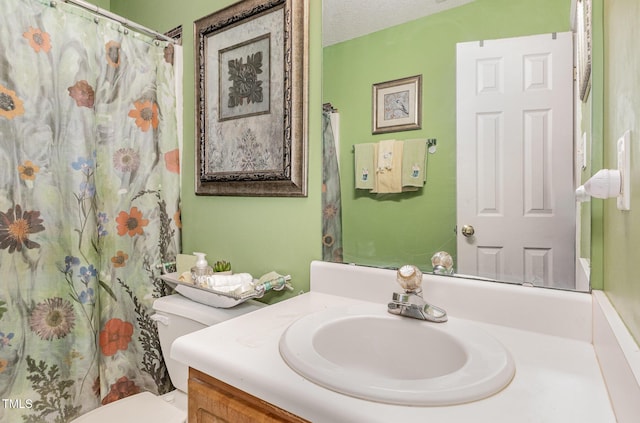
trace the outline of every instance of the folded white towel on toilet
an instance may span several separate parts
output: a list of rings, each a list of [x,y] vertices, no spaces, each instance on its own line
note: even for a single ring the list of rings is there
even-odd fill
[[[253,289],[253,278],[251,274],[247,273],[237,273],[239,274],[225,275],[211,275],[206,277],[207,288],[222,292],[234,292],[237,288],[244,292],[250,288]]]

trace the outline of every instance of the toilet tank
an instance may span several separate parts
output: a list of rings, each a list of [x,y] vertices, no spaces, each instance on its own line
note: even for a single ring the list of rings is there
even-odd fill
[[[261,308],[264,304],[254,301],[247,301],[231,308],[217,308],[197,303],[178,294],[169,295],[155,300],[153,306],[155,313],[152,317],[157,323],[160,343],[162,351],[171,381],[175,387],[183,392],[187,392],[188,370],[188,365],[177,361],[170,358],[171,345],[176,338],[207,327]]]

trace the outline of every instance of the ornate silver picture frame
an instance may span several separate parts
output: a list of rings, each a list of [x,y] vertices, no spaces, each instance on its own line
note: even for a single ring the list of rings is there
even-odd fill
[[[275,196],[307,196],[307,190],[307,40],[307,1],[291,0],[245,0],[195,21],[196,141],[196,195]]]
[[[592,4],[591,0],[578,0],[577,5],[577,59],[577,66],[580,98],[584,103],[588,98],[591,85],[592,51],[592,27],[591,23],[592,11]]]

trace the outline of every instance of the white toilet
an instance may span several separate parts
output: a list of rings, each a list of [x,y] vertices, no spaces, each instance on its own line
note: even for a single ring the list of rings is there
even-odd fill
[[[255,310],[265,305],[255,301],[248,301],[231,308],[216,308],[197,303],[178,294],[174,294],[154,300],[153,308],[157,312],[151,317],[158,322],[158,328],[160,343],[170,378],[176,390],[161,396],[156,396],[149,392],[143,392],[100,407],[85,414],[76,419],[71,423],[138,423],[142,421],[148,422],[183,423],[187,421],[187,397],[188,365],[181,363],[170,358],[170,349],[173,342],[176,338]]]

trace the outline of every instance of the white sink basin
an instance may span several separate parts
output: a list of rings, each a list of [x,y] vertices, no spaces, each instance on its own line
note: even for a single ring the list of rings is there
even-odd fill
[[[471,323],[451,318],[447,323],[434,323],[388,314],[384,305],[364,305],[329,309],[303,317],[292,324],[281,337],[279,346],[281,355],[289,367],[308,379],[331,390],[363,399],[387,403],[420,406],[451,405],[473,401],[491,396],[509,384],[515,374],[515,365],[511,355],[500,342]]]

